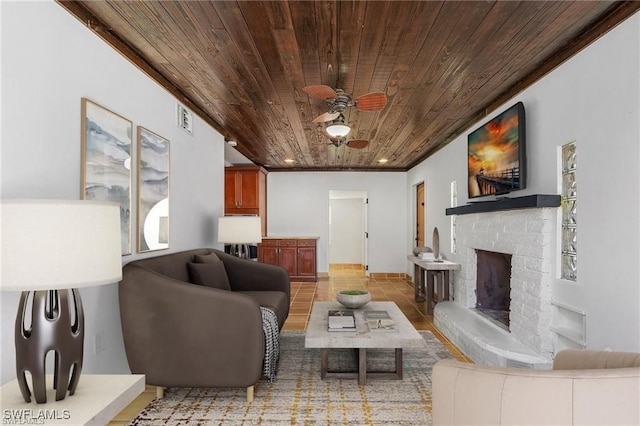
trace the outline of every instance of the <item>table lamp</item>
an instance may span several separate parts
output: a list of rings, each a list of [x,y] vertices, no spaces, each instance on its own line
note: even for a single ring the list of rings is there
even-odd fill
[[[22,291],[15,324],[16,370],[18,384],[25,401],[31,402],[31,393],[27,379],[27,371],[31,376],[34,397],[37,403],[45,403],[47,398],[45,367],[47,353],[54,351],[54,367],[53,384],[56,400],[64,399],[68,390],[72,396],[78,384],[82,367],[85,326],[82,306],[78,288],[118,282],[122,278],[120,213],[118,204],[72,200],[2,200],[0,209],[1,235],[0,290],[5,291]]]
[[[218,222],[218,243],[231,244],[231,254],[243,258],[249,258],[249,249],[248,244],[257,244],[262,240],[261,229],[261,221],[259,216],[245,216],[240,215],[236,216],[227,216],[219,217]]]

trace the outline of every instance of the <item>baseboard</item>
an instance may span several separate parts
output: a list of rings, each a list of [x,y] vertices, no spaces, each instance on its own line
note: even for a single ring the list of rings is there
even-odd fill
[[[412,281],[412,276],[408,274],[404,273],[390,272],[377,272],[375,273],[369,273],[369,278],[378,279],[392,279],[405,280]],[[317,276],[318,280],[329,280],[330,276],[329,272],[318,272]]]
[[[375,273],[371,272],[369,275],[370,278],[381,279],[392,279],[407,280],[411,280],[412,278],[408,274],[404,273],[379,272]]]

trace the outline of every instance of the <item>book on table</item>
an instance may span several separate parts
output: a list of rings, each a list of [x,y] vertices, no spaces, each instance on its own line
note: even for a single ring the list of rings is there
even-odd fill
[[[386,310],[371,310],[369,311],[364,311],[364,317],[366,321],[370,331],[378,332],[379,331],[395,331],[396,327],[395,323]]]
[[[356,331],[354,310],[329,310],[328,315],[328,331]]]

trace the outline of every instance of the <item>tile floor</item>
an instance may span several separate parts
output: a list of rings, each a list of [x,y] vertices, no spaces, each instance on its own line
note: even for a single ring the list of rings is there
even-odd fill
[[[335,295],[339,290],[352,289],[365,289],[370,292],[374,301],[394,301],[417,330],[429,330],[435,335],[456,359],[463,361],[471,362],[466,356],[435,328],[432,315],[426,315],[425,302],[414,302],[414,292],[412,283],[408,278],[403,278],[398,274],[377,274],[373,277],[366,277],[365,272],[362,265],[346,264],[331,264],[329,270],[329,277],[320,279],[316,282],[291,282],[291,304],[289,316],[282,330],[305,330],[310,314],[313,301],[328,301],[335,300]],[[136,416],[155,397],[155,387],[148,387],[147,391],[111,421],[110,426],[125,425]]]

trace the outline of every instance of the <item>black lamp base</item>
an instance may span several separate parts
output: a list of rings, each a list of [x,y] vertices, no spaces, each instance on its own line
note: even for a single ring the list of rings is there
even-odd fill
[[[230,254],[237,257],[244,259],[250,259],[249,245],[247,244],[231,244],[230,247]]]
[[[56,391],[55,401],[64,399],[68,390],[70,395],[74,394],[79,381],[83,359],[84,327],[84,316],[79,291],[76,289],[22,292],[15,325],[16,367],[18,383],[25,402],[31,402],[31,393],[26,377],[27,370],[31,373],[34,397],[37,403],[47,403],[45,366],[47,353],[54,351],[54,381],[53,386]],[[31,314],[31,324],[28,329],[25,325],[25,318],[30,297],[32,293]],[[71,291],[71,301],[69,296]]]

